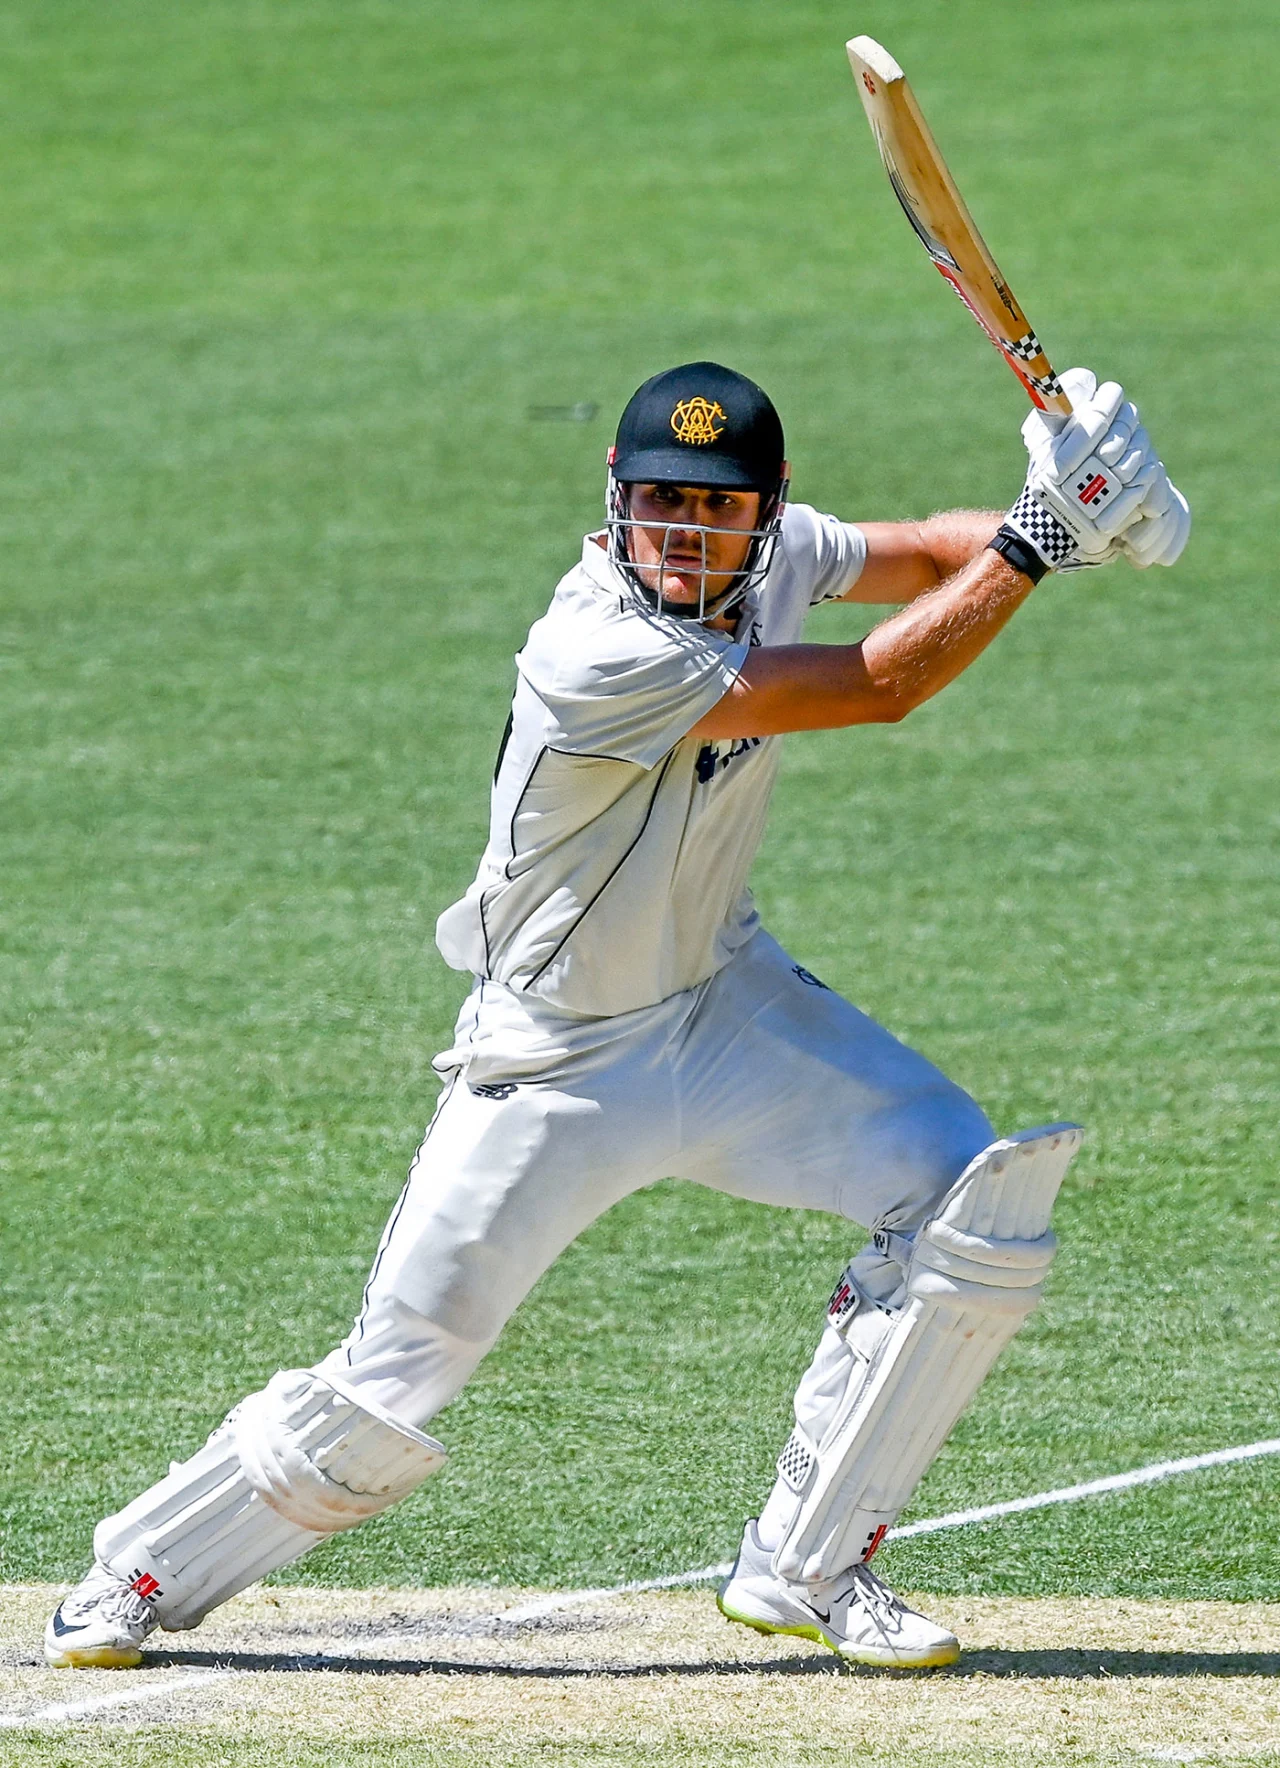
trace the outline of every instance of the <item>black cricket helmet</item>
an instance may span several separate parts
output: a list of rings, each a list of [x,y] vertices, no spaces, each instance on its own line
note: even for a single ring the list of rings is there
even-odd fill
[[[718,363],[703,361],[678,366],[650,378],[634,394],[623,411],[610,457],[607,508],[610,555],[649,606],[669,614],[703,621],[724,612],[765,577],[780,536],[788,473],[781,420],[769,396],[752,380]],[[628,491],[634,483],[662,483],[759,492],[760,511],[744,564],[723,594],[707,598],[706,534],[726,531],[632,519]],[[672,532],[700,534],[703,557],[701,593],[696,603],[672,602],[662,595],[663,564],[645,569],[657,586],[646,585],[630,555],[629,530],[642,526],[650,530],[665,527],[663,557]]]

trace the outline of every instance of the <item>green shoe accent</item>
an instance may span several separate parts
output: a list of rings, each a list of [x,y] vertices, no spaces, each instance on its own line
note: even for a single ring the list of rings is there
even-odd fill
[[[57,1669],[69,1668],[74,1669],[130,1669],[141,1665],[143,1654],[137,1646],[113,1646],[102,1645],[94,1647],[69,1648],[54,1656],[46,1655],[46,1660],[51,1667]]]
[[[772,1623],[734,1612],[718,1593],[716,1600],[720,1612],[729,1621],[746,1626],[762,1634],[803,1638],[826,1648],[846,1662],[858,1663],[868,1667],[910,1673],[916,1670],[942,1668],[956,1662],[960,1655],[959,1644],[941,1645],[935,1652],[904,1664],[892,1651],[882,1651],[872,1647],[858,1647],[844,1652],[816,1625]]]
[[[766,1622],[735,1612],[725,1605],[722,1596],[716,1595],[717,1606],[724,1617],[732,1622],[744,1625],[762,1634],[797,1637],[811,1641],[832,1651],[837,1655],[841,1655],[837,1648],[819,1627],[801,1624],[793,1625]]]

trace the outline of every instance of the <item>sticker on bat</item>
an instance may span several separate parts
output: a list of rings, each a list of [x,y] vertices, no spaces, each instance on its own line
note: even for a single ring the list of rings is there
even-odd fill
[[[921,219],[914,201],[892,157],[882,133],[877,129],[875,133],[882,160],[892,188],[906,217],[930,257],[939,268],[958,273],[960,266],[950,252],[930,231]]]

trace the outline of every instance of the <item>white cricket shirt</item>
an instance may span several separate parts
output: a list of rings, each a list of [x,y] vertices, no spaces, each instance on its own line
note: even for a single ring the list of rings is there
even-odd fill
[[[745,881],[763,832],[780,749],[777,737],[708,742],[686,734],[731,686],[752,646],[797,643],[810,605],[847,593],[862,569],[867,547],[861,530],[801,504],[784,511],[781,540],[766,578],[745,601],[734,635],[648,610],[591,535],[519,654],[511,725],[492,788],[490,837],[473,884],[437,921],[437,944],[447,963],[571,1013],[604,1017],[647,1007],[709,979],[749,939],[759,922]]]

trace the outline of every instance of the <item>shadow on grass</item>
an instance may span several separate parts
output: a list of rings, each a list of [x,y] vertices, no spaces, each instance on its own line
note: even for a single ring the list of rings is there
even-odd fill
[[[1062,1649],[978,1650],[965,1653],[960,1662],[945,1673],[955,1676],[990,1676],[1003,1678],[1096,1680],[1117,1679],[1207,1677],[1280,1677],[1280,1652],[1171,1652],[1167,1651]]]
[[[379,1676],[443,1675],[556,1680],[792,1674],[930,1675],[1035,1680],[1068,1679],[1074,1680],[1280,1677],[1280,1652],[1184,1652],[1026,1649],[967,1652],[958,1664],[931,1672],[882,1670],[851,1665],[828,1653],[752,1662],[726,1661],[528,1665],[499,1661],[346,1655],[324,1653],[181,1651],[147,1653],[144,1667],[218,1668],[246,1672],[321,1672]]]
[[[371,1676],[410,1676],[431,1675],[560,1680],[706,1676],[768,1673],[791,1674],[840,1674],[849,1667],[833,1655],[787,1658],[757,1663],[704,1661],[684,1663],[522,1665],[512,1662],[417,1658],[386,1658],[321,1654],[194,1651],[146,1653],[142,1668],[158,1669],[171,1667],[216,1668],[238,1671],[347,1673]]]

